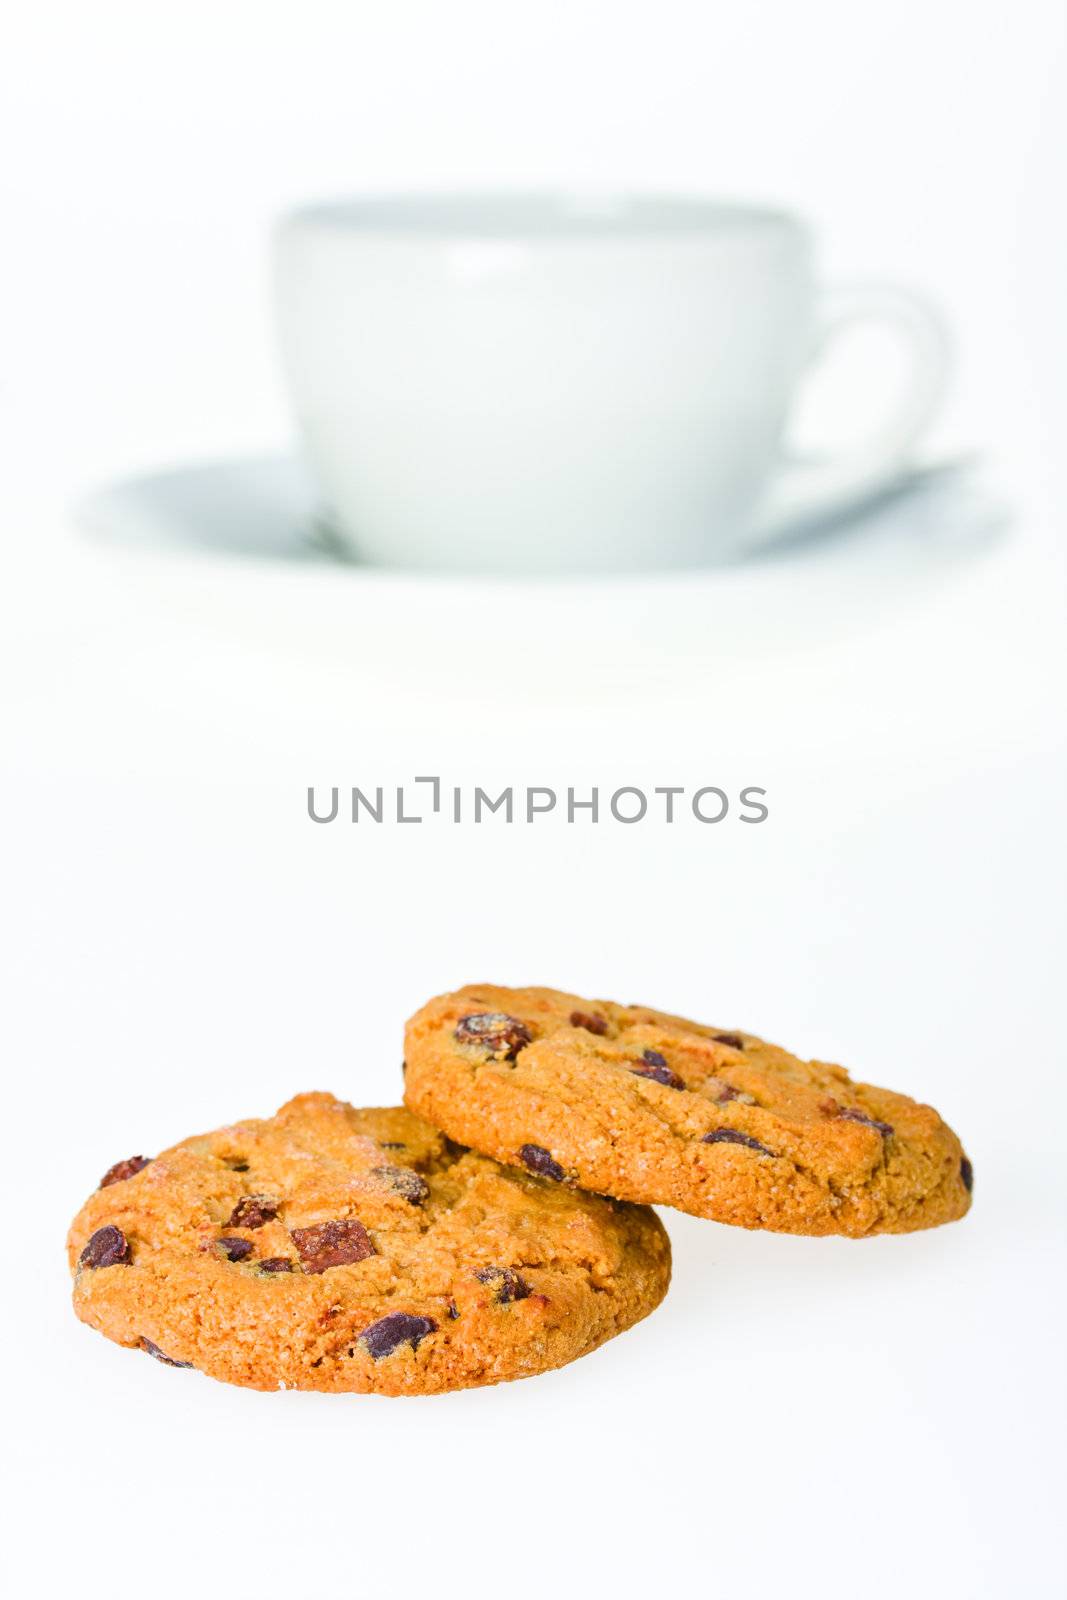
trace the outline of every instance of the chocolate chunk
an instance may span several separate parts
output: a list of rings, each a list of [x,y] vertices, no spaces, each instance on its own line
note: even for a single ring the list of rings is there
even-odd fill
[[[565,1177],[564,1169],[554,1160],[549,1151],[536,1144],[524,1144],[519,1151],[520,1158],[529,1171],[561,1183]]]
[[[597,1035],[604,1036],[608,1030],[608,1020],[597,1014],[591,1014],[578,1011],[573,1011],[570,1015],[569,1019],[571,1027],[583,1029]]]
[[[720,1079],[713,1077],[706,1079],[703,1086],[705,1091],[716,1103],[723,1104],[736,1101],[742,1104],[756,1104],[753,1096],[740,1090]]]
[[[411,1169],[388,1165],[371,1169],[371,1176],[383,1182],[395,1193],[413,1205],[421,1205],[429,1196],[430,1190],[426,1181],[417,1173]]]
[[[528,1297],[532,1292],[529,1284],[513,1269],[490,1266],[475,1271],[474,1276],[479,1282],[494,1287],[494,1303],[507,1304]]]
[[[522,1021],[505,1013],[494,1012],[473,1014],[461,1017],[454,1031],[454,1037],[459,1043],[479,1045],[490,1055],[503,1055],[506,1060],[513,1060],[520,1050],[532,1042],[532,1034]]]
[[[448,1306],[448,1315],[450,1320],[458,1320],[460,1316],[459,1310],[454,1300],[450,1300]]]
[[[156,1344],[142,1336],[139,1341],[141,1349],[163,1364],[176,1368],[191,1369],[193,1364],[189,1362],[175,1360],[166,1355]]]
[[[288,1273],[294,1270],[292,1261],[286,1257],[270,1257],[259,1261],[255,1264],[260,1272],[271,1274]]]
[[[887,1123],[880,1121],[857,1109],[841,1107],[836,1113],[838,1118],[855,1122],[875,1129],[886,1139],[894,1133],[893,1127]]]
[[[742,1050],[745,1048],[743,1039],[738,1034],[730,1032],[725,1032],[714,1035],[714,1041],[737,1050]]]
[[[249,1171],[249,1163],[242,1159],[227,1160],[227,1165],[233,1172],[242,1173]]]
[[[113,1184],[130,1178],[149,1164],[149,1158],[137,1155],[118,1162],[111,1166],[100,1181],[99,1188],[107,1187]]]
[[[971,1161],[965,1156],[963,1156],[960,1165],[960,1176],[965,1188],[969,1193],[973,1191],[973,1167]]]
[[[374,1360],[378,1361],[392,1354],[402,1345],[408,1343],[414,1351],[426,1336],[436,1330],[436,1323],[429,1318],[402,1312],[396,1312],[388,1315],[363,1330],[359,1340]]]
[[[98,1269],[118,1264],[130,1264],[130,1248],[125,1235],[119,1228],[113,1225],[106,1225],[94,1231],[81,1253],[79,1259],[79,1266]]]
[[[642,1062],[629,1069],[633,1073],[677,1090],[685,1089],[684,1080],[671,1070],[662,1054],[654,1050],[648,1049],[643,1052]]]
[[[316,1274],[339,1266],[356,1263],[376,1253],[364,1225],[355,1218],[330,1221],[290,1231],[306,1272]]]
[[[738,1130],[724,1128],[715,1130],[703,1136],[701,1141],[709,1144],[718,1142],[737,1144],[754,1150],[769,1157],[774,1153],[754,1138]]]
[[[245,1259],[251,1255],[254,1247],[252,1242],[238,1237],[220,1237],[215,1242],[216,1247],[225,1258],[232,1262],[237,1262]]]
[[[250,1195],[242,1198],[235,1207],[228,1221],[228,1226],[257,1229],[276,1217],[279,1202],[265,1195]]]

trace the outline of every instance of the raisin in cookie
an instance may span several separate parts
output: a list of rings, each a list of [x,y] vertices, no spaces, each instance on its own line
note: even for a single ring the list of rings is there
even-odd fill
[[[179,1144],[150,1161],[138,1155],[112,1167],[72,1224],[68,1244],[77,1316],[117,1342],[177,1367],[192,1366],[216,1378],[253,1388],[421,1394],[494,1383],[550,1370],[582,1355],[650,1313],[666,1292],[670,1274],[670,1243],[652,1211],[580,1194],[460,1148],[403,1108],[358,1110],[323,1093],[291,1099],[272,1119],[243,1122]]]
[[[544,988],[514,989],[476,984],[430,1001],[406,1026],[406,1105],[464,1143],[550,1180],[638,1202],[668,1204],[696,1215],[742,1226],[805,1234],[863,1235],[925,1228],[961,1217],[969,1208],[972,1173],[958,1140],[933,1109],[896,1093],[852,1082],[841,1066],[802,1060],[749,1034],[716,1029],[642,1007],[592,1001]]]

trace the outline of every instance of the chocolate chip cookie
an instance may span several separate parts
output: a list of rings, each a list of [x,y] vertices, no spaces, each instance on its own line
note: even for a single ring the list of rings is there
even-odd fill
[[[76,1314],[108,1337],[173,1367],[194,1367],[210,1376],[252,1388],[421,1394],[495,1383],[538,1373],[576,1359],[641,1319],[661,1301],[670,1279],[670,1244],[651,1210],[585,1195],[461,1148],[404,1109],[357,1110],[327,1094],[304,1094],[288,1102],[272,1119],[244,1122],[184,1141],[153,1159],[134,1156],[112,1165],[71,1226],[68,1243]]]
[[[956,1136],[932,1108],[890,1091],[853,1082],[841,1066],[801,1059],[748,1033],[706,1026],[642,1006],[587,1000],[546,988],[515,989],[473,985],[430,1001],[407,1023],[405,1102],[457,1140],[547,1180],[636,1202],[668,1204],[698,1216],[738,1225],[792,1233],[858,1236],[927,1228],[963,1216],[970,1204],[973,1172]]]

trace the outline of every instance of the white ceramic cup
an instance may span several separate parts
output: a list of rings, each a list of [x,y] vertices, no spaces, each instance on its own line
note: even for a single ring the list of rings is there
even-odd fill
[[[809,233],[797,218],[775,211],[673,198],[458,196],[371,198],[304,208],[283,219],[276,237],[276,289],[282,355],[304,443],[334,538],[357,558],[393,566],[490,572],[619,571],[702,565],[737,554],[774,524],[774,501],[788,484],[792,501],[817,512],[820,502],[901,468],[940,398],[948,360],[935,314],[903,290],[857,290],[831,311],[814,283]],[[830,326],[861,317],[888,321],[908,343],[911,379],[891,418],[848,459],[799,468],[784,463],[783,436],[801,378]]]

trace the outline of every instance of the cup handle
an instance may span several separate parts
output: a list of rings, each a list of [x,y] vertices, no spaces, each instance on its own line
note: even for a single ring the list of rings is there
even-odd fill
[[[940,313],[922,296],[892,285],[870,284],[826,290],[819,320],[821,325],[810,360],[814,364],[841,333],[860,323],[878,323],[891,329],[907,350],[911,368],[895,410],[872,435],[843,453],[800,457],[787,453],[755,519],[753,532],[759,543],[840,509],[885,485],[903,471],[910,449],[925,430],[943,400],[951,365],[951,343]]]

